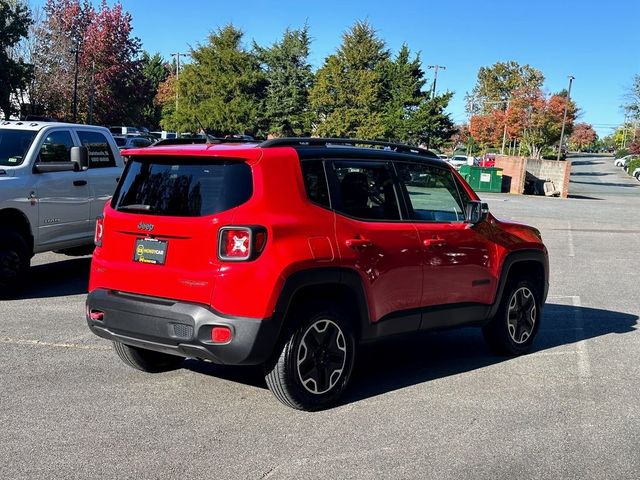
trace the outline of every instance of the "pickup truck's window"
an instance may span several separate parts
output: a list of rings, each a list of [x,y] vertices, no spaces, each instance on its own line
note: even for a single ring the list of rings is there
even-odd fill
[[[123,179],[116,191],[111,206],[120,211],[127,211],[140,214],[187,217],[193,217],[210,215],[233,208],[245,202],[251,197],[253,190],[251,169],[246,163],[236,160],[217,159],[217,161],[193,159],[186,157],[175,158],[167,157],[132,157],[127,164]]]
[[[16,166],[22,164],[27,153],[36,135],[36,131],[2,129],[0,132],[0,166]]]
[[[74,144],[69,131],[57,131],[48,134],[45,139],[40,149],[39,160],[41,162],[70,162],[70,151]]]
[[[89,168],[113,167],[116,165],[114,155],[107,139],[102,133],[86,131],[77,131],[79,138],[83,146],[87,147],[88,151],[88,156]]]

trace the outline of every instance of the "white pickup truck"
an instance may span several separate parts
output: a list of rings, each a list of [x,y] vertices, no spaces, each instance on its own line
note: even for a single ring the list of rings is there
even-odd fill
[[[10,297],[16,293],[26,277],[34,253],[53,251],[74,255],[92,253],[96,219],[101,213],[106,200],[112,195],[124,166],[122,158],[110,132],[106,128],[88,125],[47,122],[15,121],[0,121],[0,297]]]

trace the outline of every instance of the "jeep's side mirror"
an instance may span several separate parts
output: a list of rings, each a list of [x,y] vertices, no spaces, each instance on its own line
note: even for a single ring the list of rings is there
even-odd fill
[[[469,223],[474,224],[480,223],[486,219],[489,211],[487,203],[479,201],[469,201],[467,205],[466,212],[466,216],[465,220]]]
[[[88,169],[88,149],[83,146],[79,147],[71,147],[70,154],[71,162],[77,165],[77,170],[82,171]]]

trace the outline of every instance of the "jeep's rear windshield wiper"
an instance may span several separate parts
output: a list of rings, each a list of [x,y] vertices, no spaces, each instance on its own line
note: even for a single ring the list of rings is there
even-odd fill
[[[139,211],[147,211],[151,210],[151,206],[150,205],[142,204],[131,204],[129,205],[122,205],[117,208],[118,211],[126,210]]]

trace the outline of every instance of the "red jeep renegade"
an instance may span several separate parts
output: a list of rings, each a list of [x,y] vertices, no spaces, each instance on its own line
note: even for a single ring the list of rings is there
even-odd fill
[[[548,255],[536,228],[496,220],[455,170],[429,151],[402,145],[355,140],[319,139],[278,139],[259,143],[226,143],[153,147],[127,151],[128,163],[116,190],[97,225],[86,315],[92,332],[111,341],[123,362],[142,371],[156,372],[179,367],[185,357],[235,365],[263,364],[268,387],[281,402],[296,409],[315,410],[334,405],[349,381],[358,345],[398,334],[468,325],[480,326],[490,347],[507,354],[524,354],[530,347],[539,327],[548,288]]]

